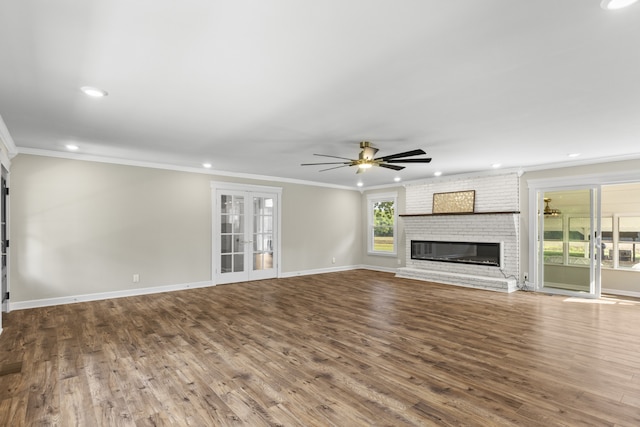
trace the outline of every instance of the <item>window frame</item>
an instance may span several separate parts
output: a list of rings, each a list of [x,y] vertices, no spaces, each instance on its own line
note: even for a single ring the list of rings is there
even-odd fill
[[[397,204],[398,196],[397,192],[392,192],[388,193],[373,193],[367,195],[367,228],[366,232],[367,236],[367,252],[369,255],[390,256],[392,257],[397,256],[398,250],[398,202]],[[374,249],[374,204],[380,202],[393,202],[394,209],[393,222],[393,251],[378,251]]]

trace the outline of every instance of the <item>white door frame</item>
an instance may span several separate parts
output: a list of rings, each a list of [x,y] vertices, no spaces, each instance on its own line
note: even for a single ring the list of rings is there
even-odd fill
[[[623,172],[601,173],[560,177],[533,179],[527,180],[527,184],[529,191],[528,203],[529,203],[528,213],[529,221],[529,270],[532,272],[530,277],[534,284],[535,290],[539,290],[538,287],[539,283],[537,263],[537,242],[538,238],[537,234],[539,225],[537,220],[538,216],[537,209],[537,197],[538,191],[553,191],[557,189],[566,189],[590,186],[597,186],[618,184],[636,182],[640,181],[640,174],[637,172],[625,171]]]
[[[212,198],[212,268],[211,275],[213,285],[217,284],[217,273],[219,266],[219,261],[220,249],[219,245],[220,225],[217,217],[219,209],[217,193],[220,191],[228,191],[232,193],[244,193],[245,197],[249,197],[255,195],[262,196],[266,194],[272,194],[276,196],[275,217],[275,231],[274,229],[275,243],[273,250],[274,254],[273,261],[276,273],[276,277],[281,277],[281,224],[282,188],[278,187],[242,184],[230,182],[211,181]],[[247,219],[252,221],[252,217]],[[256,279],[260,279],[259,275]]]
[[[601,270],[600,266],[601,254],[600,244],[601,234],[601,186],[593,184],[568,187],[564,186],[551,188],[543,187],[532,189],[530,193],[530,218],[537,218],[530,221],[534,230],[530,235],[530,252],[532,276],[535,290],[547,293],[558,294],[586,298],[601,298]],[[539,214],[544,208],[543,198],[546,192],[565,191],[573,191],[575,190],[589,190],[590,204],[590,227],[589,250],[590,255],[589,272],[589,293],[581,292],[544,286],[544,249],[541,244],[538,248],[538,241],[544,241],[544,215]]]

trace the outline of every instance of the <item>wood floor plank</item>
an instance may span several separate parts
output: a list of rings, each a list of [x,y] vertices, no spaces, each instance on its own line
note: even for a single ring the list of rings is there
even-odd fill
[[[640,302],[616,298],[587,303],[569,298],[522,292],[503,294],[396,278],[392,274],[360,270],[354,271],[251,282],[159,294],[17,311],[3,315],[4,330],[0,338],[0,366],[8,367],[0,378],[0,425],[159,426],[165,425],[236,426],[344,425],[355,426],[491,425],[500,426],[640,426]]]

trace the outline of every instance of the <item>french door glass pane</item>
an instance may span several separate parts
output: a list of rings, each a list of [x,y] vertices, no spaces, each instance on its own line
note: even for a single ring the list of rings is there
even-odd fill
[[[243,196],[229,195],[220,195],[220,208],[221,212],[220,219],[220,248],[221,258],[221,273],[241,272],[244,268],[244,198]]]
[[[224,273],[228,273],[233,271],[232,266],[232,255],[222,255],[221,258],[221,272]]]
[[[252,237],[253,241],[253,269],[258,270],[271,269],[273,266],[272,240],[273,224],[274,220],[273,215],[273,211],[274,199],[269,197],[254,197],[254,211],[253,224],[254,232]]]

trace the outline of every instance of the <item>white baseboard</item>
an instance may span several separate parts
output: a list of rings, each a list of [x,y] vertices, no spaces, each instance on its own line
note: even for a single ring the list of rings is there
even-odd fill
[[[280,277],[285,278],[295,277],[299,276],[321,274],[337,272],[348,271],[362,269],[385,272],[391,273],[395,273],[397,269],[393,268],[382,267],[367,265],[352,265],[350,266],[332,267],[326,268],[282,273]]]
[[[187,289],[215,286],[214,282],[208,281],[199,282],[151,287],[131,289],[130,290],[114,291],[98,293],[70,296],[24,301],[11,303],[11,310],[17,310],[68,304],[80,302],[94,301],[117,298],[150,294],[168,292]]]
[[[132,289],[128,290],[114,291],[62,297],[50,298],[16,302],[12,302],[10,306],[10,311],[34,308],[60,305],[125,297],[167,292],[196,288],[215,286],[212,281],[203,281],[199,282]],[[346,266],[326,268],[283,273],[280,277],[284,278],[327,273],[364,269],[384,272],[395,273],[397,269],[365,265],[353,265]]]
[[[614,289],[601,289],[601,294],[607,294],[623,296],[638,298],[640,298],[640,292]]]

